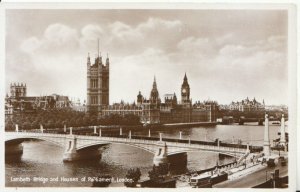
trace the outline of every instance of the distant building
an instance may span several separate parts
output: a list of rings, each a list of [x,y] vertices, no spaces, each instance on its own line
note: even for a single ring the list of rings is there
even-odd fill
[[[72,99],[71,104],[71,108],[75,111],[82,112],[86,112],[87,110],[87,106],[86,108],[85,100],[83,104],[81,103],[79,99],[78,98],[76,102],[76,99],[74,102]]]
[[[228,109],[231,110],[235,110],[245,112],[257,111],[261,111],[265,110],[265,104],[263,99],[262,103],[259,102],[254,98],[252,101],[248,99],[248,96],[247,98],[241,101],[233,102],[228,105]]]
[[[11,82],[10,87],[10,93],[12,98],[26,97],[27,95],[27,89],[26,84],[20,83],[15,84],[17,83],[12,84]]]
[[[60,108],[69,107],[71,103],[70,102],[67,96],[63,96],[55,94],[44,96],[27,96],[27,89],[26,84],[17,84],[15,83],[10,85],[10,93],[11,93],[10,97],[7,93],[5,100],[5,114],[8,115],[12,115],[13,113],[20,112],[33,112],[37,109],[45,109]]]
[[[185,74],[181,88],[181,102],[178,102],[176,94],[165,94],[163,103],[160,98],[157,87],[157,83],[155,77],[153,83],[152,88],[149,99],[143,96],[139,90],[139,94],[138,92],[136,103],[132,104],[124,104],[123,102],[104,107],[102,110],[102,115],[118,114],[120,115],[133,114],[139,116],[142,123],[146,124],[169,123],[177,123],[200,122],[209,122],[216,121],[216,112],[218,107],[216,102],[212,102],[208,101],[200,103],[201,102],[196,102],[193,106],[190,97],[190,88],[188,82],[187,76]]]
[[[155,124],[160,123],[160,106],[161,102],[157,88],[156,80],[154,77],[154,81],[152,87],[152,88],[149,99],[148,100],[139,93],[137,97],[137,104],[133,104],[131,105],[122,103],[104,107],[102,111],[102,115],[119,114],[119,115],[132,114],[136,115],[140,117],[140,121],[145,124]]]
[[[266,105],[265,108],[266,111],[288,111],[288,107],[285,105]]]

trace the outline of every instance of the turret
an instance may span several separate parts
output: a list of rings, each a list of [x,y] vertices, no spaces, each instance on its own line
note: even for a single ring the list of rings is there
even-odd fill
[[[178,104],[177,103],[177,98],[175,92],[174,93],[172,103],[174,105]]]
[[[142,104],[143,100],[143,97],[140,90],[139,93],[137,96],[137,104]]]
[[[90,55],[88,52],[87,62],[87,66],[90,67],[91,66]]]
[[[159,94],[157,88],[156,79],[154,75],[154,80],[150,96],[150,102],[155,103],[160,103]]]
[[[109,66],[109,57],[107,53],[106,64],[105,64],[108,68]]]

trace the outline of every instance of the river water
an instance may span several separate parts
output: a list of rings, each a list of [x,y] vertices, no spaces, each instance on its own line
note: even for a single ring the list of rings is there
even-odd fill
[[[128,169],[133,168],[139,168],[142,173],[141,179],[148,179],[148,172],[152,169],[153,154],[140,149],[125,145],[115,144],[111,144],[102,149],[102,158],[98,161],[88,161],[73,163],[62,163],[62,157],[64,149],[44,141],[29,141],[23,143],[23,156],[19,159],[12,159],[6,160],[5,165],[6,187],[37,187],[41,186],[58,187],[76,187],[91,186],[93,182],[86,180],[90,177],[94,177],[107,174],[115,178],[124,178]],[[175,129],[151,131],[151,136],[158,137],[159,132],[163,132],[163,137],[170,138],[179,138],[179,131],[182,131],[182,138],[187,139],[189,135],[192,140],[205,140],[212,141],[219,137],[221,141],[235,142],[240,139],[245,143],[249,143],[255,145],[262,145],[263,142],[264,126],[258,126],[254,125],[218,125],[215,127],[202,127],[179,129]],[[201,151],[188,153],[188,163],[187,168],[189,171],[209,168],[215,165],[219,154]],[[271,141],[277,138],[277,133],[279,129],[279,125],[270,125],[270,137]],[[142,131],[135,131],[131,134],[148,136],[148,130]],[[14,181],[14,177],[30,178],[30,181]],[[110,187],[119,186],[124,186],[123,182],[115,182],[110,184]],[[231,157],[220,160],[220,164],[232,161]],[[63,178],[78,178],[78,181],[62,181]],[[175,170],[171,173],[176,174],[187,170]],[[37,181],[33,181],[33,177],[44,177]],[[53,178],[52,182],[49,178]]]

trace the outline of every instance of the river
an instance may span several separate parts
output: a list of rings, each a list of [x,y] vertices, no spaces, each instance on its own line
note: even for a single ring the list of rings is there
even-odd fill
[[[88,177],[92,177],[107,174],[115,178],[124,178],[128,169],[133,168],[139,168],[142,173],[141,179],[148,179],[148,173],[152,168],[153,154],[140,149],[125,145],[116,144],[112,144],[102,148],[102,157],[100,161],[88,161],[73,163],[63,163],[62,160],[63,149],[55,145],[42,141],[29,141],[23,143],[23,156],[19,159],[10,159],[5,162],[6,187],[37,187],[41,186],[56,187],[88,187],[92,185],[91,181],[81,180]],[[189,136],[193,140],[205,140],[212,141],[219,137],[221,141],[232,142],[237,142],[237,139],[241,139],[245,143],[249,143],[255,145],[262,145],[264,135],[264,126],[258,126],[254,124],[250,125],[218,125],[214,127],[200,127],[180,129],[174,129],[151,131],[151,136],[158,137],[159,132],[163,132],[163,137],[172,138],[179,138],[179,131],[182,131],[182,137],[186,140]],[[215,165],[219,154],[201,151],[188,153],[188,163],[187,168],[189,171],[202,169],[211,167]],[[279,125],[270,125],[270,140],[277,138],[277,132],[279,129]],[[131,135],[148,135],[148,130],[146,131],[134,131]],[[30,178],[30,181],[14,181],[15,177]],[[124,186],[123,182],[115,182],[110,184],[110,187],[119,186]],[[62,178],[78,178],[78,181],[61,181]],[[231,158],[225,158],[220,161],[221,164],[231,161]],[[187,170],[175,170],[172,170],[173,175]],[[33,177],[43,177],[38,181],[33,181]],[[53,181],[49,180],[53,177]]]

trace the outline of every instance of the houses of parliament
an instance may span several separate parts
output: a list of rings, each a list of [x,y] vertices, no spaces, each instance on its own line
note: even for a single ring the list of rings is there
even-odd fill
[[[136,101],[131,104],[122,102],[109,105],[109,85],[110,63],[108,55],[104,64],[98,48],[98,53],[92,65],[90,56],[87,57],[87,112],[90,114],[96,114],[100,116],[104,116],[112,114],[124,115],[131,114],[139,116],[141,123],[145,124],[174,123],[205,122],[211,122],[216,120],[216,110],[217,106],[216,102],[207,101],[205,102],[196,102],[193,104],[189,94],[191,90],[188,82],[188,78],[186,74],[184,76],[181,88],[181,100],[178,101],[176,94],[164,94],[164,101],[161,101],[157,87],[157,83],[155,77],[154,78],[149,98],[143,96],[141,92],[138,93]]]

